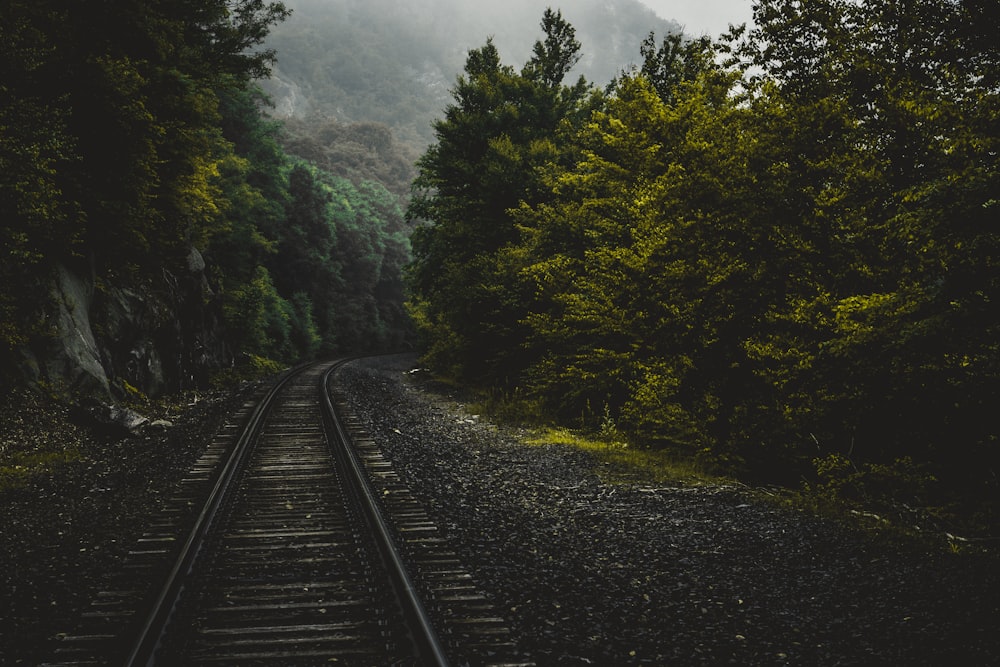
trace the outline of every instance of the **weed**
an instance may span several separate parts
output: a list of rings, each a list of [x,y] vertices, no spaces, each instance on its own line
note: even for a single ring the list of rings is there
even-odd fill
[[[6,458],[0,468],[0,493],[23,489],[34,477],[47,474],[64,465],[75,462],[80,460],[80,455],[75,449],[58,452],[45,452],[15,453]]]
[[[491,389],[481,393],[477,401],[468,407],[472,412],[489,416],[493,420],[511,424],[538,426],[546,422],[541,403],[536,399],[529,397],[521,388],[516,388],[510,391]]]
[[[123,399],[126,404],[136,406],[144,406],[149,403],[149,399],[147,395],[124,379],[121,379],[121,387],[123,395]]]
[[[558,445],[573,447],[591,453],[598,464],[598,472],[607,482],[661,484],[665,483],[708,484],[728,481],[711,477],[702,469],[688,460],[677,458],[668,451],[644,449],[628,445],[616,434],[615,439],[594,438],[563,428],[543,428],[535,431],[525,442],[531,446]]]
[[[228,388],[246,381],[254,381],[278,374],[285,369],[285,365],[275,360],[256,355],[246,355],[245,359],[239,364],[216,373],[210,378],[210,386],[214,389]]]

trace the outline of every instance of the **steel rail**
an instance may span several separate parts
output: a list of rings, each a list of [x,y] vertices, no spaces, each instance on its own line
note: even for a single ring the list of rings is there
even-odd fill
[[[371,529],[386,568],[392,580],[395,591],[409,628],[422,665],[437,667],[446,667],[450,664],[431,621],[405,565],[389,525],[384,517],[371,485],[332,401],[330,383],[333,374],[345,361],[333,366],[324,373],[321,383],[322,402],[324,417],[332,431],[336,434],[339,446],[331,440],[330,445],[350,477],[365,519]]]
[[[205,539],[217,516],[222,503],[237,473],[242,467],[257,440],[265,419],[271,410],[280,390],[306,366],[299,366],[286,372],[269,390],[247,419],[239,438],[223,467],[172,568],[136,636],[124,663],[125,667],[150,667],[155,664],[155,655],[184,588],[184,580],[190,573],[204,544]]]

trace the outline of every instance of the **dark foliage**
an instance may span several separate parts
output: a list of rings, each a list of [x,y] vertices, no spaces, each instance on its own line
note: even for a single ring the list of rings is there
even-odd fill
[[[58,335],[53,320],[52,277],[61,266],[86,277],[100,294],[126,287],[156,293],[170,287],[174,275],[189,270],[189,258],[200,252],[208,261],[202,297],[221,308],[228,345],[237,353],[288,361],[346,349],[349,340],[367,350],[399,344],[405,335],[399,287],[401,266],[409,259],[398,198],[369,181],[388,175],[376,170],[357,170],[355,182],[337,180],[287,156],[277,141],[278,127],[261,116],[262,98],[251,81],[268,74],[275,52],[261,47],[270,27],[290,14],[282,3],[258,0],[178,2],[118,0],[98,4],[12,1],[0,4],[0,268],[2,371],[6,382],[17,377],[23,349]],[[390,137],[376,128],[368,133],[373,151],[393,145]],[[364,254],[349,260],[372,265],[355,273],[346,260],[355,249]],[[354,306],[357,298],[370,302],[366,309]]]
[[[982,44],[979,4],[932,0],[797,3],[791,0],[762,0],[756,4],[756,29],[735,29],[718,41],[649,38],[642,44],[643,64],[618,78],[605,97],[584,105],[577,89],[556,88],[539,58],[549,54],[560,64],[571,51],[550,46],[573,33],[545,22],[546,40],[520,75],[500,63],[492,43],[472,53],[432,145],[421,160],[418,184],[427,188],[411,212],[432,222],[417,232],[412,278],[414,313],[428,340],[428,360],[481,383],[524,386],[561,418],[592,428],[609,419],[639,442],[680,450],[713,466],[768,481],[794,482],[805,476],[828,488],[881,488],[888,503],[945,506],[958,495],[995,530],[1000,452],[991,400],[1000,393],[996,207],[1000,197],[996,127],[1000,113],[996,83],[1000,51]]]

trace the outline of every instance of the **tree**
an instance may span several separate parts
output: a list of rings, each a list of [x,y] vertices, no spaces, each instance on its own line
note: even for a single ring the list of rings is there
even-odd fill
[[[871,0],[860,3],[827,2],[805,5],[774,0],[759,4],[753,63],[773,74],[776,86],[762,89],[792,120],[787,142],[807,158],[803,165],[810,178],[798,189],[808,194],[808,241],[821,251],[809,271],[814,293],[775,309],[770,318],[785,332],[755,350],[781,390],[793,430],[815,439],[821,453],[885,464],[908,457],[934,462],[938,472],[966,467],[966,472],[996,470],[995,431],[988,424],[983,397],[997,393],[996,314],[986,306],[996,298],[997,235],[986,219],[992,215],[998,192],[996,133],[998,111],[995,78],[998,62],[996,46],[983,47],[982,32],[992,27],[978,3],[914,0],[903,3]]]
[[[78,250],[82,235],[77,220],[80,215],[79,207],[68,191],[66,173],[78,166],[79,156],[75,140],[68,128],[69,114],[62,91],[36,85],[37,80],[52,76],[56,48],[46,37],[66,20],[63,13],[35,2],[10,2],[0,6],[0,348],[4,353],[3,375],[12,375],[6,363],[9,352],[41,332],[44,315],[38,307],[47,297],[39,279],[47,276],[45,257],[70,255]]]
[[[643,59],[640,71],[653,86],[663,100],[669,103],[673,101],[677,87],[686,82],[691,82],[708,71],[719,69],[712,59],[716,52],[711,47],[711,40],[706,36],[691,41],[678,32],[664,36],[661,45],[657,49],[654,33],[650,33],[640,46],[640,53]]]
[[[748,114],[730,100],[713,67],[677,84],[663,95],[642,73],[621,78],[605,110],[596,113],[577,135],[579,161],[567,168],[551,171],[546,182],[555,194],[552,201],[520,210],[530,261],[525,271],[536,287],[538,309],[527,316],[532,329],[531,345],[542,358],[529,372],[533,389],[564,417],[589,415],[591,427],[606,408],[624,429],[642,433],[645,440],[694,448],[725,439],[735,426],[718,398],[737,394],[751,380],[736,370],[743,354],[736,336],[767,292],[741,256],[743,244],[755,235],[743,169],[734,169],[747,155],[748,146],[740,143]],[[731,306],[743,301],[742,313]]]
[[[29,176],[31,162],[12,165],[9,178],[27,178],[19,190],[50,202],[62,212],[53,219],[74,215],[73,233],[57,235],[77,242],[74,248],[47,246],[42,232],[22,241],[57,261],[70,261],[82,253],[96,258],[99,270],[128,256],[134,268],[156,264],[151,254],[161,257],[187,242],[202,244],[219,222],[221,198],[215,175],[229,148],[218,132],[217,87],[238,87],[265,71],[274,53],[246,51],[264,39],[268,25],[288,14],[282,4],[252,0],[187,3],[118,1],[93,7],[44,2],[22,7],[17,2],[3,22],[13,50],[11,64],[19,70],[4,79],[5,109],[22,109],[4,125],[14,143],[44,133],[49,137],[36,165],[48,171],[51,186]],[[25,210],[7,224],[21,225]],[[27,38],[32,45],[16,46]]]
[[[562,19],[561,11],[554,11],[550,8],[544,12],[541,24],[545,37],[544,41],[536,41],[532,51],[533,55],[522,71],[523,76],[550,89],[560,86],[568,73],[579,61],[581,45],[575,38],[575,29],[567,22]]]
[[[453,92],[456,103],[446,108],[444,119],[435,124],[437,140],[418,162],[417,192],[407,215],[428,222],[413,234],[415,260],[408,275],[412,294],[411,307],[425,332],[436,332],[428,357],[463,376],[504,377],[523,363],[516,361],[517,341],[522,338],[523,297],[500,254],[519,237],[509,212],[523,201],[536,202],[541,195],[536,168],[554,160],[555,146],[550,139],[562,123],[581,111],[587,88],[582,78],[574,87],[562,86],[562,79],[576,60],[579,49],[572,27],[557,12],[547,11],[541,24],[547,38],[535,44],[534,55],[519,74],[502,63],[492,41],[468,54],[465,70]]]
[[[90,5],[45,0],[28,3],[13,0],[0,7],[0,87],[0,185],[3,189],[0,217],[3,262],[0,304],[4,319],[5,367],[13,349],[47,333],[41,327],[49,299],[46,286],[56,265],[65,265],[85,275],[93,273],[102,284],[136,283],[155,284],[186,259],[191,245],[205,251],[211,238],[227,229],[231,194],[246,193],[232,183],[246,171],[220,129],[219,90],[240,91],[252,77],[265,73],[275,54],[257,49],[269,26],[289,13],[280,3],[255,0],[192,2],[118,0]]]

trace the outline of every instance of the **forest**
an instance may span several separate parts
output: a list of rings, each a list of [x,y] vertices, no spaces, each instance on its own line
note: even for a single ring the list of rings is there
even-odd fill
[[[248,360],[265,367],[336,353],[389,350],[403,345],[409,330],[403,307],[402,268],[411,256],[402,198],[383,183],[412,172],[412,160],[400,168],[397,148],[387,130],[363,126],[342,127],[338,136],[302,141],[266,116],[268,105],[257,84],[275,63],[275,51],[262,47],[269,30],[290,14],[282,3],[263,0],[118,0],[100,4],[7,0],[0,5],[0,314],[0,368],[5,386],[24,378],[59,388],[61,368],[45,368],[53,340],[72,334],[58,330],[59,299],[52,288],[61,272],[84,276],[85,291],[93,292],[90,325],[114,394],[174,388]],[[122,295],[138,295],[139,321],[129,328],[121,324]],[[322,150],[354,155],[354,168],[335,168],[318,158]],[[191,268],[204,272],[193,296],[176,287]],[[136,366],[163,366],[164,381],[150,382]],[[197,341],[170,323],[206,330]]]
[[[191,320],[222,333],[208,370],[217,374],[245,362],[269,368],[319,356],[404,349],[416,335],[425,363],[438,372],[576,428],[613,433],[631,446],[667,451],[744,480],[806,487],[846,499],[926,507],[998,530],[1000,498],[997,398],[1000,394],[1000,258],[998,146],[1000,142],[1000,26],[990,0],[755,0],[755,23],[716,38],[650,33],[637,45],[638,60],[609,80],[589,81],[578,73],[588,54],[561,10],[544,11],[540,35],[520,68],[502,62],[501,34],[470,50],[428,135],[395,117],[380,88],[370,101],[385,117],[274,119],[259,85],[276,66],[337,72],[336,100],[363,105],[366,66],[386,67],[375,47],[348,63],[312,61],[291,49],[295,34],[268,35],[290,16],[286,4],[264,0],[115,0],[99,4],[4,0],[0,16],[0,385],[33,380],[53,387],[59,375],[38,360],[58,334],[56,313],[74,309],[52,290],[64,271],[84,276],[94,296],[93,339],[115,395],[152,390],[134,361],[161,339],[140,340],[116,362],[117,294],[172,294],[186,270],[200,275],[179,311],[143,315],[156,323]],[[188,383],[210,337],[181,340],[167,390]],[[423,113],[427,101],[409,97],[416,73],[400,68],[394,99]],[[339,2],[344,21],[366,3]],[[388,125],[399,121],[409,134],[402,144]],[[379,26],[364,24],[356,35],[376,35]],[[432,27],[437,18],[400,14]]]
[[[492,40],[470,52],[432,144],[420,160],[409,216],[422,221],[413,238],[409,306],[431,366],[584,429],[612,431],[635,446],[661,449],[758,483],[801,484],[843,499],[932,508],[942,516],[973,515],[978,526],[997,528],[1000,493],[996,400],[1000,396],[999,147],[1000,51],[994,38],[1000,28],[988,2],[943,0],[757,0],[754,28],[737,27],[717,39],[650,35],[642,45],[642,61],[604,88],[566,75],[583,53],[572,26],[557,12],[545,12],[542,38],[521,69],[503,63]]]

